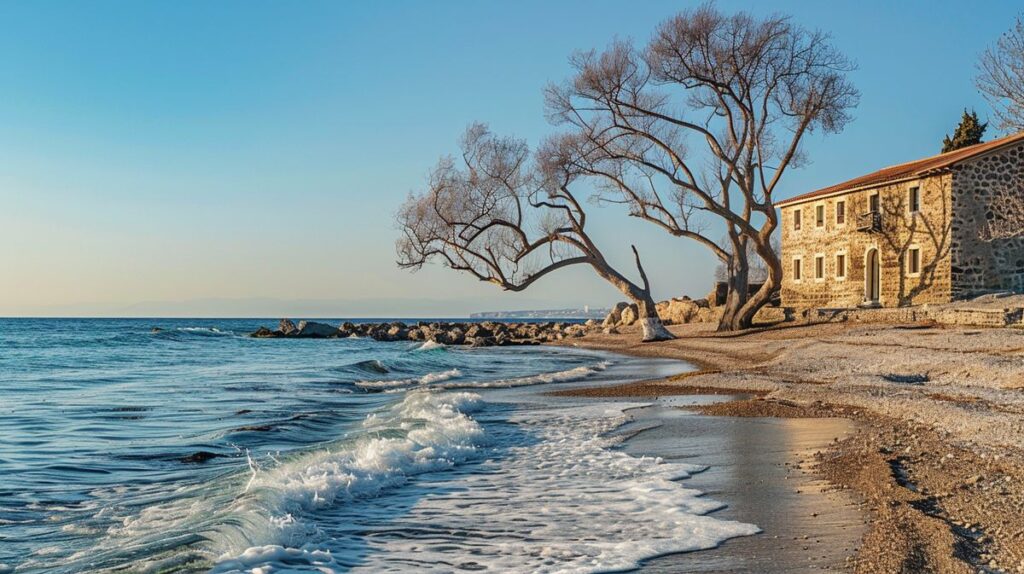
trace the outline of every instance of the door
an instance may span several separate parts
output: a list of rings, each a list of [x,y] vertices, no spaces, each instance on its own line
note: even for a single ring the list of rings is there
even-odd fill
[[[874,303],[878,302],[880,295],[880,267],[879,254],[877,249],[873,248],[868,251],[865,261],[865,301]]]

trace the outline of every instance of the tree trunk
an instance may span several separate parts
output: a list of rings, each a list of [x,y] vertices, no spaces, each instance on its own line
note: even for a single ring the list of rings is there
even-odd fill
[[[730,331],[744,329],[749,327],[749,322],[744,322],[741,312],[748,302],[749,290],[749,263],[746,257],[746,247],[740,249],[734,249],[730,266],[727,295],[723,315],[719,322],[718,331]]]
[[[647,342],[671,340],[676,338],[664,325],[661,319],[657,313],[656,304],[647,292],[646,296],[637,301],[638,311],[638,320],[642,329],[642,342]]]
[[[766,247],[761,246],[757,250],[758,255],[762,258],[767,269],[767,276],[764,283],[758,291],[752,295],[748,295],[745,302],[736,312],[731,319],[732,330],[748,329],[753,326],[753,320],[758,311],[768,304],[781,286],[782,274],[781,261],[778,256],[770,246]],[[720,325],[719,330],[723,330]]]

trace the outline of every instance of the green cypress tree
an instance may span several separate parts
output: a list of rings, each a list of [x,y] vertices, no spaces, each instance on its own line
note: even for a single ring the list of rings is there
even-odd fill
[[[987,123],[980,123],[977,113],[972,110],[969,114],[965,107],[961,120],[952,137],[947,134],[944,138],[941,153],[945,153],[980,143],[982,142],[982,137],[987,127]]]

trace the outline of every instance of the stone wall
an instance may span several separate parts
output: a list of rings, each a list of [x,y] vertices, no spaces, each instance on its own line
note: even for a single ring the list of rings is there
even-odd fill
[[[1017,145],[998,152],[973,159],[955,167],[953,172],[955,225],[953,231],[952,266],[954,296],[960,298],[987,291],[1004,290],[1024,292],[1024,239],[985,241],[978,235],[988,221],[999,216],[992,208],[992,191],[1000,186],[1007,186],[1018,193],[1024,193],[1024,145]]]
[[[949,173],[932,176],[805,202],[782,208],[783,281],[781,294],[783,306],[801,309],[854,307],[865,302],[867,254],[876,248],[880,255],[880,305],[887,307],[950,301],[952,288],[950,250],[952,242],[952,177]],[[867,213],[871,194],[878,193],[882,227],[874,233],[858,231],[858,215]],[[908,254],[912,248],[920,250],[921,269],[919,274],[908,273]],[[920,191],[920,211],[912,214],[908,206],[910,187],[918,187]],[[821,280],[815,277],[815,256],[824,256],[825,275]],[[845,279],[837,275],[838,256],[845,253],[846,265]],[[837,224],[836,205],[845,201],[845,223]],[[798,282],[794,277],[794,261],[797,257],[802,260],[802,277]],[[819,205],[824,207],[824,226],[817,227],[816,210]],[[794,230],[794,213],[802,210],[802,229]]]

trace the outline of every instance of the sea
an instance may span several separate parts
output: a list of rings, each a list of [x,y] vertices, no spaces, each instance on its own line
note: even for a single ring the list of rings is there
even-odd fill
[[[721,504],[686,486],[685,478],[704,469],[696,462],[632,456],[620,449],[625,434],[618,432],[637,403],[550,396],[547,391],[664,376],[688,370],[685,363],[634,358],[560,346],[464,348],[417,342],[379,342],[364,338],[308,340],[248,338],[257,327],[277,325],[272,319],[0,319],[0,573],[164,572],[574,572],[628,571],[657,556],[714,547],[727,539],[757,533],[757,526],[713,517]]]

